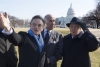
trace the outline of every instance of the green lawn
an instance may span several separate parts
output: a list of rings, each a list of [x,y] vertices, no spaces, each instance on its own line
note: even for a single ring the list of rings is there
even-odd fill
[[[92,67],[100,67],[100,47],[99,49],[93,52],[90,52],[90,56],[92,65]],[[69,32],[70,31],[66,28],[56,28],[54,29],[60,32],[64,35],[68,34]],[[27,28],[16,28],[15,30],[16,32],[21,31],[27,31],[29,29]],[[58,61],[57,66],[60,67],[61,61],[62,60]],[[16,47],[17,53],[18,51],[18,47]],[[18,56],[19,56],[19,55],[18,54]]]

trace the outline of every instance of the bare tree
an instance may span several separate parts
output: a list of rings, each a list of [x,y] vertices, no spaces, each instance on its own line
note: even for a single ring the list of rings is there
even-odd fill
[[[15,29],[15,26],[17,22],[18,19],[16,17],[12,16],[9,15],[9,18],[11,22],[11,24]]]
[[[96,25],[97,29],[99,28],[100,24],[100,0],[96,0],[96,5],[97,3],[96,9],[88,13],[87,14],[86,16],[81,19],[86,22],[88,23],[86,24],[95,25]],[[94,20],[96,21],[93,21]],[[92,21],[92,22],[91,23],[91,21]]]

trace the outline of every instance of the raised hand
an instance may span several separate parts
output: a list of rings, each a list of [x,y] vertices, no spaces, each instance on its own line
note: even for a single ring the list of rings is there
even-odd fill
[[[80,26],[81,26],[84,32],[88,31],[88,29],[85,23],[81,22],[80,21]]]
[[[11,29],[10,22],[8,16],[8,15],[5,11],[4,16],[1,12],[0,15],[0,19],[2,26],[6,29],[4,30],[9,31]]]

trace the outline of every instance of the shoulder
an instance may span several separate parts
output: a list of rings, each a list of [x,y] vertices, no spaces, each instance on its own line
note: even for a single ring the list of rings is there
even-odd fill
[[[17,33],[19,34],[24,34],[28,33],[24,31],[20,31],[20,32]]]
[[[23,36],[28,34],[28,33],[24,31],[20,31],[19,33],[18,31],[18,34],[23,35]]]
[[[64,38],[65,39],[66,39],[70,38],[71,34],[67,34],[69,35],[65,35]]]
[[[59,32],[54,30],[52,31],[57,35],[63,35]]]

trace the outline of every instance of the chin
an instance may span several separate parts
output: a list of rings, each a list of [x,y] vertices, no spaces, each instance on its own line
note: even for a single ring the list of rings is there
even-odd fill
[[[72,36],[77,36],[77,34],[72,34]]]
[[[38,32],[37,32],[33,32],[37,35],[41,34]]]

